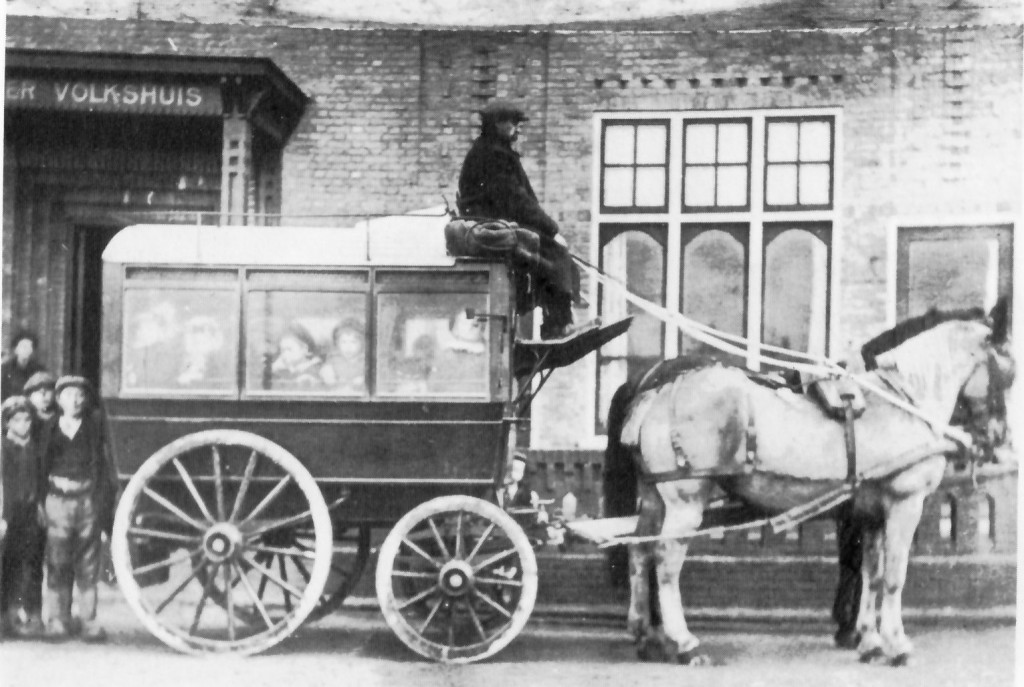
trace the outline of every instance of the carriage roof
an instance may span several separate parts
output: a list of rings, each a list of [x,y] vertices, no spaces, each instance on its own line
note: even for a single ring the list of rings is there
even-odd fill
[[[103,259],[108,262],[147,264],[306,266],[340,267],[347,266],[400,266],[449,267],[455,265],[455,259],[446,253],[443,229],[448,220],[447,215],[435,214],[388,216],[361,222],[352,227],[291,226],[227,226],[142,224],[129,226],[115,236],[104,250]]]

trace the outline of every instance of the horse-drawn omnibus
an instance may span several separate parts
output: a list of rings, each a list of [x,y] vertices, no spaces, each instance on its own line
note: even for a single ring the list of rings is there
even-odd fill
[[[118,581],[132,609],[155,636],[179,651],[255,653],[276,644],[304,622],[335,611],[351,591],[370,558],[372,528],[390,528],[377,554],[376,587],[384,618],[402,641],[425,658],[462,663],[493,655],[516,637],[532,612],[537,588],[536,558],[524,531],[494,503],[516,432],[533,394],[554,369],[579,359],[628,327],[628,320],[559,342],[519,342],[515,295],[506,263],[452,258],[444,251],[443,218],[419,216],[377,221],[358,229],[132,225],[117,235],[104,252],[102,397],[123,488],[110,544]]]

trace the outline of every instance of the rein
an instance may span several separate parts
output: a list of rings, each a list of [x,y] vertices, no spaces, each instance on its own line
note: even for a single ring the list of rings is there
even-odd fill
[[[824,357],[759,343],[759,349],[803,360],[808,362],[795,362],[757,352],[759,362],[800,372],[825,377],[846,377],[866,391],[873,393],[895,406],[924,421],[937,434],[944,436],[969,449],[973,446],[973,439],[969,433],[951,426],[947,422],[930,416],[915,405],[899,397],[875,383],[864,375],[856,375],[841,367],[837,362]],[[667,324],[672,324],[689,337],[723,352],[746,358],[749,352],[739,346],[752,344],[749,339],[720,331],[689,318],[677,311],[664,307],[631,293],[621,281],[581,258],[571,254],[572,259],[602,285],[620,295],[627,301]]]

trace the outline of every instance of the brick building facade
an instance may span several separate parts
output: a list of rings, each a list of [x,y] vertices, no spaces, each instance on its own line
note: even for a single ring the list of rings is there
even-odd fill
[[[697,30],[432,30],[293,27],[269,22],[191,24],[180,20],[7,17],[8,86],[16,81],[9,57],[130,55],[188,61],[267,60],[307,97],[294,129],[281,140],[274,200],[258,208],[344,226],[361,215],[399,213],[453,199],[459,165],[477,129],[474,111],[494,95],[523,102],[532,116],[520,146],[534,186],[576,251],[615,270],[647,294],[698,316],[709,309],[737,306],[735,332],[842,357],[863,340],[930,302],[929,280],[951,279],[962,298],[986,301],[1011,288],[1012,240],[1021,210],[1021,26],[1017,23],[959,24],[946,14],[943,25],[884,24],[868,28],[740,28],[741,18]],[[54,369],[81,366],[82,306],[85,253],[73,256],[75,227],[104,226],[107,234],[154,209],[154,191],[162,209],[216,210],[224,181],[221,126],[166,119],[192,157],[157,170],[143,183],[122,154],[96,152],[103,147],[149,146],[155,159],[166,142],[156,129],[132,142],[110,140],[117,123],[91,128],[90,115],[79,113],[82,138],[75,142],[78,160],[39,152],[47,143],[34,116],[24,116],[9,87],[6,103],[3,288],[3,329],[27,326],[43,333],[43,357]],[[688,343],[643,322],[629,343],[556,373],[534,406],[531,444],[538,448],[600,448],[601,398],[631,364],[688,349]],[[727,284],[736,299],[701,300],[687,284]],[[769,244],[791,228],[801,232],[778,264]],[[724,143],[700,160],[697,142],[710,131]],[[945,274],[943,260],[969,253],[962,274]],[[786,310],[790,296],[816,289],[827,294]],[[794,281],[786,260],[803,261],[812,281]],[[75,182],[91,165],[111,172],[100,181]],[[113,188],[114,201],[93,204],[99,184]],[[794,330],[777,336],[766,328],[774,322]],[[96,130],[109,131],[104,142],[87,138]],[[631,178],[633,196],[614,185]],[[727,153],[729,135],[742,143]],[[634,136],[626,153],[621,135]],[[934,250],[915,253],[916,241]]]

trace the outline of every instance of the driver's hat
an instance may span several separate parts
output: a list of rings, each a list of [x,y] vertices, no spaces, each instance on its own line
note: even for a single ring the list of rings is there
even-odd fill
[[[493,99],[484,108],[479,111],[483,122],[496,122],[510,121],[514,123],[524,122],[530,120],[521,107],[509,101],[501,99]]]

